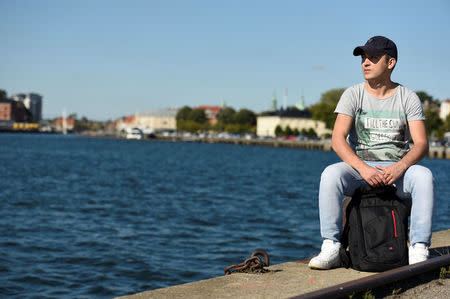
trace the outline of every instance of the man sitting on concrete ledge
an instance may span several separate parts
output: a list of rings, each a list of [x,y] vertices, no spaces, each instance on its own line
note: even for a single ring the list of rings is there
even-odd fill
[[[363,75],[366,81],[345,90],[335,110],[337,117],[332,136],[332,146],[334,150],[343,161],[329,166],[322,173],[319,192],[320,229],[323,240],[320,254],[310,260],[309,267],[315,269],[330,269],[341,265],[339,253],[341,247],[342,221],[342,200],[344,195],[352,196],[355,190],[364,185],[375,187],[395,185],[397,189],[397,195],[403,199],[412,199],[410,232],[409,265],[426,260],[429,256],[428,248],[430,244],[434,201],[433,178],[431,170],[415,164],[428,154],[428,141],[424,122],[425,118],[421,103],[417,95],[407,88],[391,80],[391,74],[397,62],[397,48],[394,42],[384,36],[376,36],[369,39],[366,44],[355,48],[353,52],[353,56],[361,56]],[[415,145],[409,148],[410,137]]]

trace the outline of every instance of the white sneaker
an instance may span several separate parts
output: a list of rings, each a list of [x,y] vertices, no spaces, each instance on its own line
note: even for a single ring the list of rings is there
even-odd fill
[[[320,269],[324,270],[329,269],[340,266],[340,257],[339,252],[341,247],[341,243],[333,241],[334,240],[325,239],[322,244],[321,251],[319,255],[311,259],[308,266],[313,269]]]
[[[429,251],[427,246],[423,243],[417,243],[409,247],[409,265],[421,262],[427,260],[429,257]]]

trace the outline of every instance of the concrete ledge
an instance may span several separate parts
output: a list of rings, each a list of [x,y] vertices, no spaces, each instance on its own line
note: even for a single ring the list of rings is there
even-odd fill
[[[230,144],[239,145],[256,146],[279,147],[295,148],[326,151],[331,151],[331,140],[296,140],[274,139],[256,139],[234,138],[200,138],[195,136],[193,137],[158,137],[154,140],[164,141],[181,142],[190,142],[207,143]]]
[[[275,265],[268,268],[270,272],[263,274],[246,274],[238,273],[181,285],[149,291],[127,296],[119,297],[124,299],[159,298],[212,298],[216,297],[221,298],[227,297],[264,298],[289,298],[346,282],[377,274],[375,273],[361,272],[350,269],[342,268],[324,271],[312,270],[307,267],[306,260],[303,261],[291,262]],[[450,244],[450,229],[444,231],[434,232],[432,238],[432,248],[440,248],[443,254],[449,254]]]

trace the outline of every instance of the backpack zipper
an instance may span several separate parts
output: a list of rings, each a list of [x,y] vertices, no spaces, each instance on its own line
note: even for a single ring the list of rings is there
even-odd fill
[[[397,238],[397,234],[396,221],[394,210],[392,210],[393,223],[394,227],[394,234],[395,238]]]

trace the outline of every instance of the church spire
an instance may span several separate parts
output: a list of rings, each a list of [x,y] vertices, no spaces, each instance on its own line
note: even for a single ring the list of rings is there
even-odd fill
[[[303,91],[299,101],[296,104],[297,109],[299,109],[301,111],[305,110],[304,100]]]
[[[271,105],[271,111],[277,111],[277,99],[275,93],[274,93],[272,98]]]

